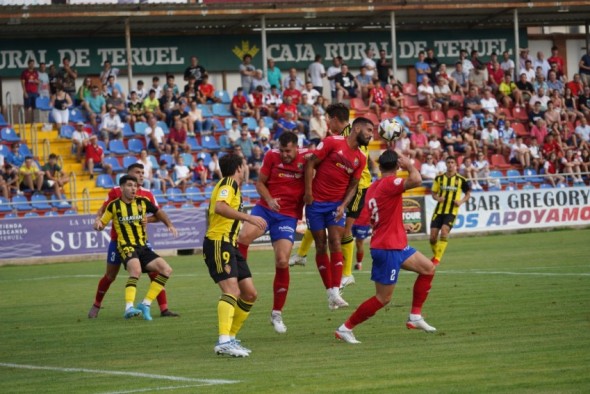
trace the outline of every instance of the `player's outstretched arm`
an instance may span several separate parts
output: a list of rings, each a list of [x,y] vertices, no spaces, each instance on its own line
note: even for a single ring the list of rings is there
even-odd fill
[[[280,205],[277,199],[273,198],[267,186],[268,176],[262,173],[259,173],[258,179],[256,183],[256,189],[259,194],[266,202],[270,208],[272,210],[276,212],[280,211]]]
[[[215,213],[227,218],[237,220],[245,221],[250,223],[262,230],[266,229],[267,225],[266,221],[261,217],[250,215],[236,210],[229,206],[226,202],[222,201],[217,201],[215,207]]]
[[[409,158],[400,154],[399,153],[398,159],[398,163],[401,168],[407,171],[409,175],[404,184],[404,189],[407,190],[420,186],[422,182],[422,178],[420,173],[414,166],[411,162]]]
[[[174,226],[170,220],[167,214],[161,209],[160,209],[153,215],[160,221],[164,224],[173,235],[175,237],[179,236],[177,230]]]

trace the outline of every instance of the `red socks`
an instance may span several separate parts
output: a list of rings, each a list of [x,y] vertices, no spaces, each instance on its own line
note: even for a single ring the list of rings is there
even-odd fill
[[[166,292],[164,287],[160,292],[157,297],[157,301],[159,305],[160,311],[166,311],[168,308],[167,301],[167,297]],[[155,280],[157,276],[158,277],[159,273],[157,272],[149,272],[148,274],[149,276],[151,281]]]
[[[100,307],[104,298],[104,297],[110,286],[113,281],[105,275],[99,281],[96,294],[95,296],[95,300],[94,304],[96,307]]]
[[[357,250],[356,257],[357,264],[358,263],[362,263],[362,262],[364,258],[364,251],[362,248],[361,250]]]
[[[330,265],[330,260],[327,254],[320,255],[316,253],[316,264],[324,285],[326,289],[332,288],[332,271]]]
[[[332,282],[330,287],[334,288],[335,287],[339,288],[341,283],[342,274],[343,268],[343,256],[342,252],[334,252],[330,254],[331,276],[331,282]]]
[[[411,314],[416,314],[420,315],[422,307],[426,300],[429,292],[432,286],[432,282],[434,275],[420,275],[416,279],[413,289],[413,298],[412,303]]]
[[[239,251],[242,255],[245,260],[247,261],[248,257],[248,251],[249,245],[246,245],[238,242],[237,245]]]
[[[273,284],[273,310],[278,311],[282,311],[285,304],[288,292],[289,285],[290,279],[289,268],[281,268],[275,267],[275,276]]]
[[[367,320],[371,317],[380,309],[384,306],[377,298],[376,296],[373,296],[360,305],[352,315],[348,319],[345,323],[345,327],[349,329],[353,329],[357,325],[362,323]]]

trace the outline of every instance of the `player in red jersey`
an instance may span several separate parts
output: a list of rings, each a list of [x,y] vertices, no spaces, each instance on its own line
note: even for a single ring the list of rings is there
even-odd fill
[[[267,224],[267,228],[263,230],[245,221],[238,238],[238,248],[243,256],[247,259],[248,247],[257,238],[269,231],[275,255],[275,275],[273,285],[273,308],[271,314],[270,321],[277,333],[284,333],[288,330],[282,319],[282,311],[286,301],[290,279],[288,263],[294,240],[294,236],[298,220],[302,218],[304,188],[304,178],[305,156],[308,150],[297,150],[298,138],[296,134],[291,132],[284,132],[279,138],[279,148],[271,150],[265,154],[262,167],[256,185],[257,190],[261,197],[250,214],[264,218]]]
[[[341,245],[341,241],[344,231],[346,207],[355,195],[367,158],[359,147],[368,145],[373,134],[374,125],[371,121],[363,117],[358,117],[352,124],[350,133],[347,137],[339,136],[328,137],[321,142],[306,163],[304,200],[306,204],[306,217],[316,245],[316,263],[328,296],[328,305],[331,310],[349,305],[340,297],[339,289],[342,277],[343,259]],[[330,256],[327,249],[329,243]]]
[[[365,207],[370,211],[373,234],[371,241],[371,254],[373,261],[371,280],[375,281],[376,295],[368,299],[358,307],[354,313],[334,332],[337,338],[353,344],[360,343],[354,336],[352,329],[359,324],[365,321],[390,302],[399,273],[400,267],[424,275],[433,275],[436,266],[425,256],[408,245],[406,232],[403,223],[402,211],[403,201],[402,193],[406,190],[414,188],[421,185],[421,175],[408,158],[390,150],[386,150],[380,157],[378,161],[382,175],[381,179],[374,182],[367,191]],[[428,325],[420,315],[417,319],[411,315],[409,322],[428,332],[433,332],[437,330]],[[407,179],[399,178],[395,175],[399,166],[410,174]]]
[[[113,227],[111,230],[111,239],[107,255],[106,270],[105,274],[99,281],[94,302],[88,314],[88,318],[97,318],[103,299],[107,292],[111,284],[115,281],[121,266],[121,261],[119,253],[117,251],[117,235]],[[118,186],[109,191],[107,198],[97,213],[97,217],[95,222],[99,221],[109,203],[122,195],[120,186]],[[178,317],[178,314],[169,310],[167,304],[167,295],[163,289],[157,297],[162,317]],[[138,185],[143,184],[144,174],[144,168],[142,163],[134,163],[127,168],[127,174],[133,176],[138,180]],[[139,196],[147,197],[154,206],[159,207],[151,191],[144,189],[139,186],[136,195]],[[149,272],[150,280],[154,280],[158,276],[159,272]],[[147,221],[154,222],[158,220],[154,217],[149,217]]]
[[[369,210],[364,206],[362,205],[360,213],[358,217],[354,222],[351,229],[352,235],[355,239],[356,251],[356,259],[355,270],[362,270],[362,262],[364,258],[364,240],[369,237],[371,233],[370,216]]]

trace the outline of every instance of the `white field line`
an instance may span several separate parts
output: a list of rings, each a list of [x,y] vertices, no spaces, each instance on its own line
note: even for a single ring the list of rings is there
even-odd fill
[[[106,392],[102,394],[125,394],[145,392],[161,391],[165,391],[197,387],[210,386],[210,384],[198,384],[196,385],[188,385],[176,386],[156,387],[148,388],[122,391]]]
[[[0,367],[34,370],[46,370],[60,372],[79,373],[102,374],[108,375],[127,376],[138,378],[141,378],[172,381],[181,382],[187,382],[198,383],[201,385],[209,385],[232,384],[239,383],[239,381],[233,380],[209,379],[202,379],[172,376],[134,372],[116,371],[79,368],[67,368],[44,366],[27,365],[8,363],[0,363]]]

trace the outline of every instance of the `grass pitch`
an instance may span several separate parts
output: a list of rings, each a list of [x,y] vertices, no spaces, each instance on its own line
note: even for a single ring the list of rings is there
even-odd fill
[[[403,271],[394,294],[393,304],[354,330],[361,345],[350,345],[334,339],[333,332],[362,301],[375,293],[369,275],[368,245],[363,271],[355,273],[357,285],[347,288],[344,297],[352,307],[330,312],[311,252],[308,265],[291,269],[291,286],[283,318],[289,330],[284,336],[275,333],[268,319],[272,303],[273,256],[271,251],[251,251],[249,259],[260,297],[239,337],[254,352],[247,360],[216,356],[212,350],[217,337],[216,305],[220,290],[211,282],[200,255],[168,258],[175,271],[167,286],[170,308],[182,314],[179,319],[159,318],[156,305],[152,306],[153,321],[123,320],[123,293],[126,275],[123,270],[105,298],[98,320],[88,320],[86,314],[92,303],[97,283],[104,270],[104,262],[98,261],[32,266],[0,267],[0,391],[4,393],[126,393],[145,392],[200,393],[384,393],[388,392],[493,393],[579,393],[590,391],[590,229],[580,230],[452,238],[424,310],[428,322],[439,330],[435,335],[405,329],[415,274]],[[431,251],[425,240],[410,243],[429,256]],[[145,275],[138,286],[138,301],[144,296],[148,283]]]

